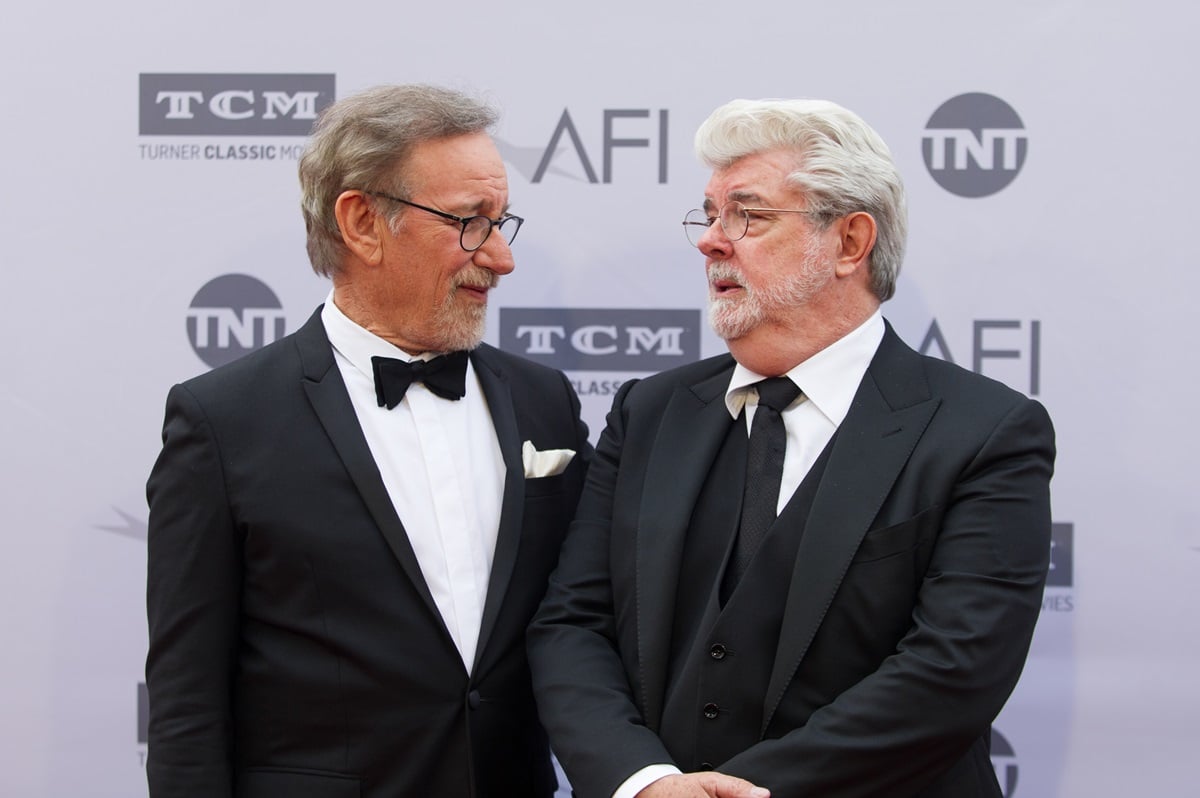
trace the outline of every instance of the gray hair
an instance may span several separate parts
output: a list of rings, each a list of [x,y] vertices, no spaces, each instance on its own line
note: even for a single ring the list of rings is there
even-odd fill
[[[376,87],[342,99],[326,108],[315,124],[312,137],[300,161],[301,205],[307,232],[307,249],[313,269],[319,274],[332,277],[347,253],[333,209],[339,195],[350,188],[387,193],[407,199],[415,188],[406,181],[402,168],[415,145],[430,140],[489,131],[499,118],[496,110],[458,91],[430,85],[415,84]],[[403,206],[396,207],[387,222],[394,228]]]
[[[734,100],[715,110],[700,127],[694,140],[697,156],[711,169],[725,168],[744,157],[769,150],[790,149],[799,155],[799,165],[787,180],[806,194],[809,208],[827,225],[837,218],[862,210],[874,217],[878,230],[876,244],[869,261],[871,289],[882,302],[893,296],[907,238],[907,214],[903,184],[889,150],[879,135],[854,113],[828,100]]]

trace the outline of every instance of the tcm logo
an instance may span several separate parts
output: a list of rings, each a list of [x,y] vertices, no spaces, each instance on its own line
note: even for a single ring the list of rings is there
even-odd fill
[[[950,99],[936,110],[928,121],[922,143],[924,161],[933,179],[943,188],[958,196],[976,198],[995,194],[1009,185],[1016,177],[1025,161],[1028,142],[1022,121],[1013,108],[997,97],[982,93],[968,93]]]
[[[500,348],[561,370],[577,370],[653,372],[698,360],[700,344],[700,310],[500,308]]]
[[[597,132],[600,143],[598,160],[594,143],[590,151],[580,133],[580,124],[565,107],[545,147],[519,147],[500,140],[495,141],[503,158],[532,183],[540,183],[547,174],[577,179],[576,175],[581,170],[588,183],[612,183],[617,149],[644,149],[650,151],[650,158],[641,157],[636,164],[626,164],[626,170],[637,168],[655,174],[658,183],[667,184],[669,113],[667,109],[603,109],[600,120],[589,118],[581,121],[586,132],[593,134],[585,139],[595,142]]]
[[[1064,588],[1073,587],[1073,523],[1053,523],[1051,530],[1051,546],[1050,563],[1045,587]]]
[[[285,317],[279,300],[269,287],[255,278],[240,274],[229,274],[215,278],[203,286],[194,297],[187,313],[187,332],[193,348],[200,359],[210,367],[221,366],[284,336]]]
[[[139,134],[144,135],[308,135],[318,114],[335,99],[335,74],[140,74],[139,79]]]
[[[991,731],[990,758],[1002,791],[1003,798],[1011,798],[1015,795],[1018,776],[1018,768],[1015,751],[1009,742],[994,727]]]

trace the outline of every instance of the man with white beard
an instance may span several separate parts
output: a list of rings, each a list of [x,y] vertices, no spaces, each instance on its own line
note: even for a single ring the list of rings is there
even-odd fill
[[[881,316],[880,305],[893,295],[905,245],[906,211],[901,179],[884,142],[858,116],[830,102],[798,100],[737,101],[717,109],[696,134],[696,152],[712,170],[702,208],[686,214],[684,229],[705,257],[712,324],[730,353],[626,384],[616,396],[549,591],[529,631],[530,659],[540,714],[575,792],[582,798],[696,796],[1000,798],[989,756],[990,725],[1019,679],[1039,612],[1050,549],[1049,485],[1055,451],[1051,422],[1041,405],[999,383],[909,349]]]

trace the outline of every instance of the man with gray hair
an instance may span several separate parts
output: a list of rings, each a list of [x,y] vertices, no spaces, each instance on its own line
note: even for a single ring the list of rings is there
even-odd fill
[[[564,375],[481,344],[489,292],[514,266],[510,246],[523,220],[510,213],[505,167],[488,133],[496,112],[459,92],[419,85],[381,87],[336,102],[321,115],[299,169],[312,268],[333,280],[328,299],[299,330],[262,350],[173,388],[168,396],[162,450],[148,481],[149,519],[147,684],[150,698],[148,779],[152,798],[396,798],[400,796],[550,796],[556,787],[546,737],[537,719],[525,650],[525,630],[553,568],[592,453],[575,394]]]
[[[550,589],[530,629],[530,658],[541,716],[565,771],[580,798],[695,796],[801,798],[998,798],[1001,794],[989,757],[990,725],[1018,681],[1038,615],[1050,550],[1049,484],[1055,455],[1052,425],[1041,405],[1001,384],[909,349],[881,316],[880,304],[892,296],[905,245],[906,216],[902,182],[885,144],[858,116],[823,101],[739,100],[718,108],[697,132],[697,152],[712,171],[702,208],[686,214],[684,230],[706,258],[710,321],[730,353],[621,386],[607,422]]]

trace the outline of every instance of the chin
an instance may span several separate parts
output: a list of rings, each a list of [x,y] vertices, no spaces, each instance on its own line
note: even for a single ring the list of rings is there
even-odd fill
[[[464,350],[469,351],[478,347],[483,340],[485,329],[485,308],[481,307],[470,312],[462,312],[455,314],[450,318],[442,319],[438,326],[438,351],[455,351]]]
[[[716,334],[724,340],[729,341],[736,340],[748,334],[758,326],[761,320],[758,314],[744,304],[735,304],[718,300],[710,302],[708,317],[710,325]]]

